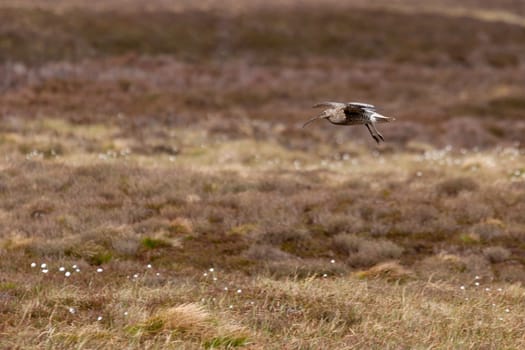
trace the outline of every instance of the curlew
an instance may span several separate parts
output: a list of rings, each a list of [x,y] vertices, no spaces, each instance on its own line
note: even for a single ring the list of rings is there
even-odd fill
[[[321,107],[328,107],[319,115],[311,119],[304,124],[303,127],[318,119],[328,119],[329,122],[336,125],[365,125],[376,142],[384,141],[384,137],[378,131],[375,125],[377,123],[389,122],[396,119],[394,118],[384,116],[376,112],[375,106],[368,104],[356,102],[341,103],[339,102],[321,102],[313,106],[314,108]]]

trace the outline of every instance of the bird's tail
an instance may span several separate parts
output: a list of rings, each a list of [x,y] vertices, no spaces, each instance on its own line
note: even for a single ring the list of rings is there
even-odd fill
[[[378,113],[374,113],[371,117],[376,119],[376,122],[381,123],[394,121],[396,119],[393,117],[387,117],[382,115]]]

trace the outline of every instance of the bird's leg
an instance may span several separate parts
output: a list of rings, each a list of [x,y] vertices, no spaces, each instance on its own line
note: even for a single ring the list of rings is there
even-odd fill
[[[378,144],[380,143],[379,138],[375,135],[370,126],[371,125],[367,123],[366,125],[365,123],[365,125],[369,131],[371,135]]]
[[[379,136],[379,137],[383,142],[384,140],[384,138],[381,133],[378,132],[374,123],[371,123],[371,125],[377,136]]]

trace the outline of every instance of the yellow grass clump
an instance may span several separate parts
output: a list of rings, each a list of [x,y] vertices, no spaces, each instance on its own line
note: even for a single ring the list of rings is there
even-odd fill
[[[404,267],[395,261],[389,261],[378,264],[374,266],[369,269],[357,272],[356,274],[359,278],[363,278],[370,279],[378,278],[393,282],[394,281],[398,281],[402,282],[415,277],[413,271]]]
[[[186,339],[195,340],[209,347],[220,346],[237,346],[242,345],[248,341],[248,333],[246,329],[242,327],[211,316],[210,314],[203,306],[196,303],[187,303],[161,310],[160,310],[144,321],[131,328],[131,330],[137,337],[147,337],[156,336],[161,333],[166,333],[176,339]]]

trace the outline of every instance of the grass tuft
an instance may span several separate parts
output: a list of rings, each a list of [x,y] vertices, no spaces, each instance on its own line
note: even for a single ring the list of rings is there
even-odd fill
[[[248,338],[243,336],[239,337],[224,336],[220,336],[214,338],[210,340],[206,340],[204,343],[204,347],[207,349],[222,348],[228,348],[226,349],[244,346],[248,343]]]
[[[471,192],[479,189],[478,183],[474,180],[470,178],[463,177],[454,178],[445,180],[439,183],[436,188],[437,192],[440,194],[448,196],[457,196],[460,192],[465,191]]]
[[[142,247],[143,246],[148,249],[154,249],[170,247],[172,245],[167,240],[159,238],[146,237],[141,240]]]
[[[333,238],[333,247],[347,256],[347,263],[351,266],[357,267],[361,266],[372,266],[382,261],[399,258],[403,252],[403,248],[392,242],[387,240],[370,240],[358,235],[348,234],[339,234]]]
[[[384,262],[374,266],[370,269],[357,272],[357,275],[359,278],[374,279],[376,278],[383,279],[390,282],[405,282],[415,277],[414,273],[410,270],[402,266],[398,262],[392,261]]]

